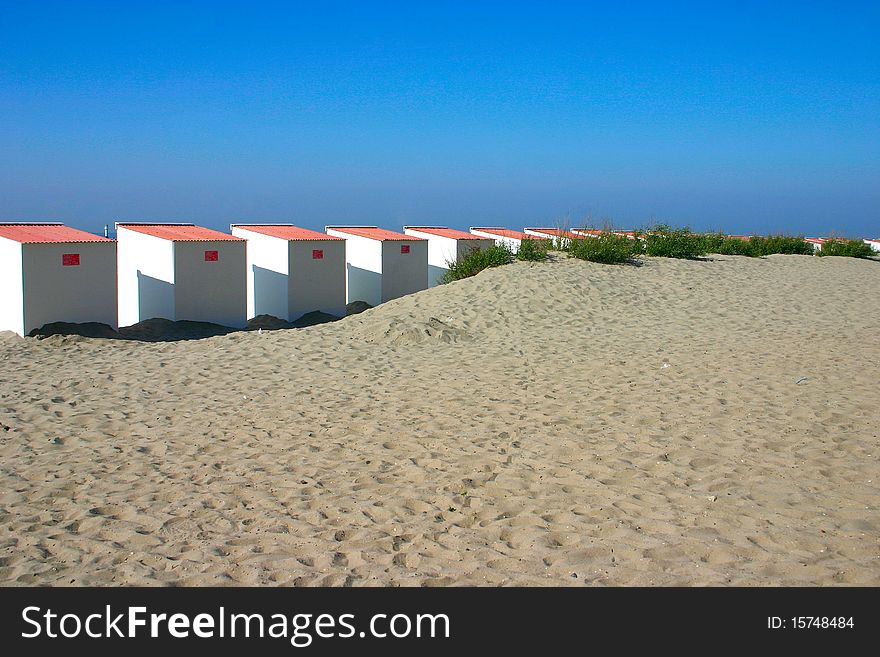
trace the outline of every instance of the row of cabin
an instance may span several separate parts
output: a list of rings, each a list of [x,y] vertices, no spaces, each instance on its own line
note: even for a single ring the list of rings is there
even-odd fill
[[[361,300],[371,306],[436,285],[450,264],[473,250],[499,244],[517,252],[524,239],[567,240],[596,233],[585,229],[527,228],[522,232],[499,227],[475,227],[466,232],[435,226],[405,226],[403,234],[372,226],[326,226],[326,234],[284,224],[234,224],[230,234],[189,224],[150,224],[118,223],[116,241],[55,223],[0,224],[0,328],[24,335],[51,322],[100,322],[117,328],[153,318],[211,322],[240,329],[248,319],[263,314],[293,321],[312,310],[343,317],[348,303]],[[864,240],[879,252],[880,240]],[[818,249],[824,240],[808,239]]]
[[[127,326],[152,318],[209,322],[239,328],[256,315],[270,315],[292,321],[313,310],[343,317],[348,302],[363,301],[371,306],[436,285],[448,265],[470,251],[508,240],[507,233],[525,236],[498,228],[503,234],[457,231],[445,227],[407,226],[402,234],[372,226],[328,226],[323,233],[283,224],[232,224],[230,234],[190,224],[117,223],[115,241],[56,223],[4,223],[0,225],[0,328],[23,335],[52,322],[80,323],[97,322],[115,327]]]

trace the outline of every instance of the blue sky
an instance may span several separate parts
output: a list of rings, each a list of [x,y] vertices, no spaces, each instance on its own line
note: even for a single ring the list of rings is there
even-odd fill
[[[316,229],[327,223],[370,223],[398,229],[404,224],[480,225],[603,224],[634,228],[654,221],[734,232],[786,232],[880,237],[880,3],[659,3],[420,3],[138,3],[31,3],[0,0],[0,220],[59,220],[91,231],[115,220],[190,221],[221,229],[236,221],[288,221]]]

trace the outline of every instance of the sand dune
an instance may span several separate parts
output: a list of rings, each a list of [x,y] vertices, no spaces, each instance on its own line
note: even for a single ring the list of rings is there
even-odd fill
[[[237,333],[200,340],[155,343],[58,335],[39,340],[0,334],[0,583],[21,585],[198,584],[369,585],[725,585],[880,585],[880,384],[880,262],[774,255],[765,259],[725,257],[693,262],[649,258],[642,267],[604,266],[566,259],[544,264],[518,263],[395,301],[333,323],[301,329]]]

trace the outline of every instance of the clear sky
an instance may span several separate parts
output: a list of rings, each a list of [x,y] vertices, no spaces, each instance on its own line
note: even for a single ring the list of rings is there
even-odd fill
[[[115,220],[188,221],[227,229],[230,222],[285,221],[316,229],[327,223],[366,223],[397,229],[404,224],[501,225],[517,227],[565,222],[642,226],[654,220],[701,229],[880,236],[880,2],[547,2],[250,2],[0,2],[0,220],[57,220],[92,231]]]

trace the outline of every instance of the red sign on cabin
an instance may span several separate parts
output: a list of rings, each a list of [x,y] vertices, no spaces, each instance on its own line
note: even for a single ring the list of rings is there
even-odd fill
[[[80,254],[62,254],[62,266],[80,266]]]
[[[410,245],[401,245],[401,252],[402,254],[406,254],[410,253]]]
[[[316,249],[317,250],[312,250],[312,258],[318,260],[323,259],[324,255],[324,251]]]
[[[218,255],[218,251],[214,250],[209,250],[204,252],[204,260],[207,262],[214,262],[218,261],[219,257]]]

